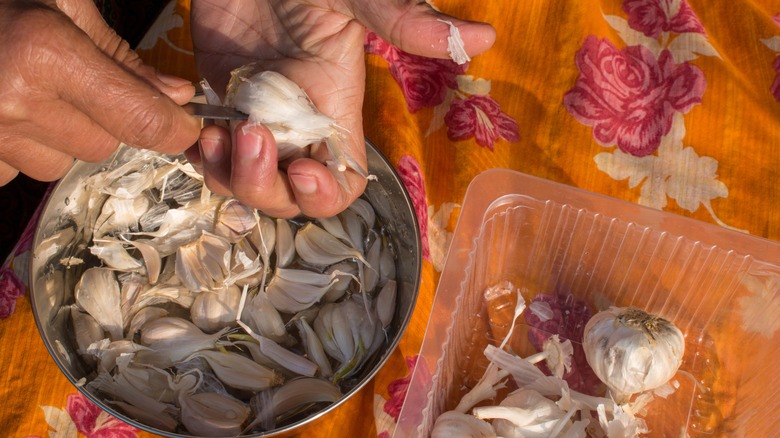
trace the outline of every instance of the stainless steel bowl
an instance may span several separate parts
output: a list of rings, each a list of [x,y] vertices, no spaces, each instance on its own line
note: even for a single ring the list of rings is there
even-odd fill
[[[141,429],[164,436],[181,437],[188,435],[160,431],[128,417],[99,396],[88,391],[82,386],[84,381],[94,376],[96,372],[93,366],[85,362],[78,353],[72,336],[69,305],[74,302],[74,287],[83,269],[79,266],[66,267],[61,261],[73,257],[78,257],[88,251],[88,244],[80,230],[89,219],[87,205],[75,205],[84,178],[117,163],[116,157],[103,163],[77,162],[65,177],[56,186],[46,204],[36,230],[31,270],[31,297],[33,313],[43,341],[55,362],[66,377],[88,398],[107,412]],[[257,436],[285,436],[309,429],[315,422],[337,408],[369,382],[382,367],[397,345],[406,328],[414,308],[421,278],[421,242],[416,215],[408,194],[394,169],[377,148],[367,141],[368,171],[378,178],[369,181],[365,194],[388,230],[397,255],[396,264],[398,283],[398,291],[395,316],[388,333],[387,347],[373,358],[354,379],[354,386],[337,402],[307,417]]]

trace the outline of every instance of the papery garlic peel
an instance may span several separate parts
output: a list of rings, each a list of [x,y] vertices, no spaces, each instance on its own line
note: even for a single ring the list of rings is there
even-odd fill
[[[587,361],[595,373],[607,386],[618,403],[628,402],[631,395],[657,388],[665,384],[675,375],[681,364],[684,353],[685,341],[683,333],[669,321],[639,309],[611,307],[594,315],[587,323],[584,331],[583,346]]]

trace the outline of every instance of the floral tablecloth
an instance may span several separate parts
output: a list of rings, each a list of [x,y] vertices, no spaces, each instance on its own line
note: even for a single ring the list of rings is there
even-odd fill
[[[780,240],[780,191],[774,190],[780,179],[780,2],[764,0],[605,0],[593,1],[547,0],[480,2],[465,0],[436,0],[436,7],[453,15],[493,23],[499,36],[493,49],[462,66],[449,61],[425,59],[402,52],[370,32],[366,35],[367,92],[364,111],[366,135],[396,166],[414,200],[424,239],[423,280],[415,313],[400,346],[373,382],[321,423],[316,436],[390,436],[424,333],[437,283],[462,200],[469,182],[480,172],[495,167],[507,168],[774,240]],[[132,437],[149,435],[100,412],[61,375],[39,337],[25,290],[30,234],[23,237],[6,264],[0,285],[0,427],[4,437]],[[161,70],[197,80],[189,32],[189,1],[171,1],[137,49],[143,58]]]

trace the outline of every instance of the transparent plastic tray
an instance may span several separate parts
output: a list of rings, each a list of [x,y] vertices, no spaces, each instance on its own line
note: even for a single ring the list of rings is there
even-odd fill
[[[638,307],[673,321],[686,335],[686,349],[681,370],[674,379],[679,386],[667,399],[655,398],[645,416],[651,436],[698,437],[727,436],[772,436],[780,429],[779,366],[780,350],[780,244],[760,238],[503,169],[494,169],[479,175],[469,187],[437,291],[423,345],[394,436],[428,436],[437,416],[453,407],[482,374],[487,363],[482,351],[489,342],[497,346],[512,319],[511,305],[486,301],[484,290],[504,280],[521,288],[527,303],[539,294],[548,294],[565,303],[562,324],[580,324],[574,313],[582,311],[593,313],[610,305]],[[537,351],[529,341],[529,327],[521,315],[510,346],[522,357]],[[565,327],[574,334],[581,327]]]

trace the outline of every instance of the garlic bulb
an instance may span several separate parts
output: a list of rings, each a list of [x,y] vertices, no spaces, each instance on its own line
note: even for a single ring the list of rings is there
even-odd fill
[[[607,386],[618,404],[627,402],[633,394],[651,390],[664,385],[674,376],[681,364],[685,345],[685,340],[681,331],[669,321],[634,308],[622,308],[612,307],[593,316],[588,322],[584,331],[583,345],[587,361],[595,373]]]

